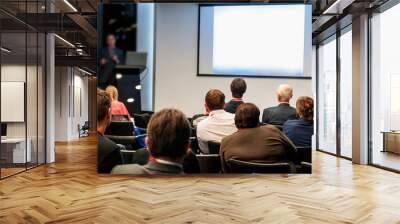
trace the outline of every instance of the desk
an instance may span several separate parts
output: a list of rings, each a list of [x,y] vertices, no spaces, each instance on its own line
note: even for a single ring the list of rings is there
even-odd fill
[[[2,159],[3,159],[8,163],[12,163],[17,164],[22,163],[31,162],[31,148],[32,142],[30,138],[27,139],[27,147],[24,146],[26,145],[25,138],[7,138],[5,139],[1,139],[1,153]]]
[[[386,132],[382,132],[383,134],[383,151],[381,152],[390,152],[398,154],[400,154],[400,132],[396,131],[397,132],[388,131]]]

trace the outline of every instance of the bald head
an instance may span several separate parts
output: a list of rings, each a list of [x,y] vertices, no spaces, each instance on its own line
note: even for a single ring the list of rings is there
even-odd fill
[[[293,95],[293,90],[291,86],[287,84],[282,84],[278,87],[277,92],[278,101],[281,102],[289,103],[289,102]]]

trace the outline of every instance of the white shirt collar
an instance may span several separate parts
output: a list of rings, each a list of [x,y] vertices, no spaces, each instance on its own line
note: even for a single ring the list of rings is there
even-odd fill
[[[157,162],[163,164],[176,166],[182,168],[183,168],[182,164],[181,164],[174,162],[161,159],[153,159]]]
[[[217,110],[214,110],[209,113],[209,116],[211,116],[215,114],[220,114],[225,113],[225,110],[221,109]]]

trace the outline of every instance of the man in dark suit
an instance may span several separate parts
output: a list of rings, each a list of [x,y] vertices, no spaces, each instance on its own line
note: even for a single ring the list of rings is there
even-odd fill
[[[275,125],[278,126],[282,126],[287,120],[292,119],[297,119],[297,116],[296,109],[290,106],[290,101],[293,95],[293,91],[291,86],[287,84],[283,84],[281,85],[280,85],[277,91],[277,97],[279,104],[278,106],[268,108],[264,109],[262,119],[262,123],[267,124]]]
[[[105,89],[108,85],[112,85],[117,86],[116,81],[115,73],[115,69],[116,65],[125,63],[124,62],[124,54],[122,50],[116,47],[116,39],[114,35],[113,34],[109,34],[106,38],[107,47],[102,49],[100,61],[100,70],[98,80],[98,86],[103,89]]]
[[[104,135],[105,131],[111,120],[111,102],[110,98],[107,93],[99,89],[97,92],[97,143],[98,153],[97,151],[98,158],[97,167],[98,173],[110,173],[113,167],[119,164],[122,164],[122,159],[120,153],[120,148],[122,148],[106,137]]]
[[[224,108],[224,110],[230,113],[235,113],[238,106],[239,107],[243,102],[243,98],[242,100],[243,95],[246,91],[247,87],[246,82],[241,78],[235,78],[231,83],[230,89],[231,89],[232,96],[232,100],[227,103]]]
[[[117,166],[112,170],[112,174],[150,175],[171,174],[183,174],[183,164],[185,156],[188,154],[189,150],[190,135],[191,131],[189,122],[185,115],[180,111],[175,109],[164,109],[154,114],[151,118],[148,125],[146,143],[151,156],[149,161],[146,165],[142,166],[135,164],[123,165]]]

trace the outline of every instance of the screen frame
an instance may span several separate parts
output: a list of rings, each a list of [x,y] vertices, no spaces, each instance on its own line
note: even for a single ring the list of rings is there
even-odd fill
[[[197,76],[210,77],[240,77],[247,78],[245,77],[252,78],[261,78],[284,79],[282,78],[289,79],[304,79],[308,80],[312,79],[312,74],[309,75],[311,76],[295,76],[275,75],[277,76],[271,75],[249,75],[227,74],[208,74],[200,73],[199,69],[200,51],[200,16],[201,8],[204,7],[227,6],[233,6],[266,5],[304,5],[313,6],[309,3],[224,3],[210,4],[206,4],[202,3],[204,4],[198,4],[198,9],[197,32],[197,66],[196,70]]]

